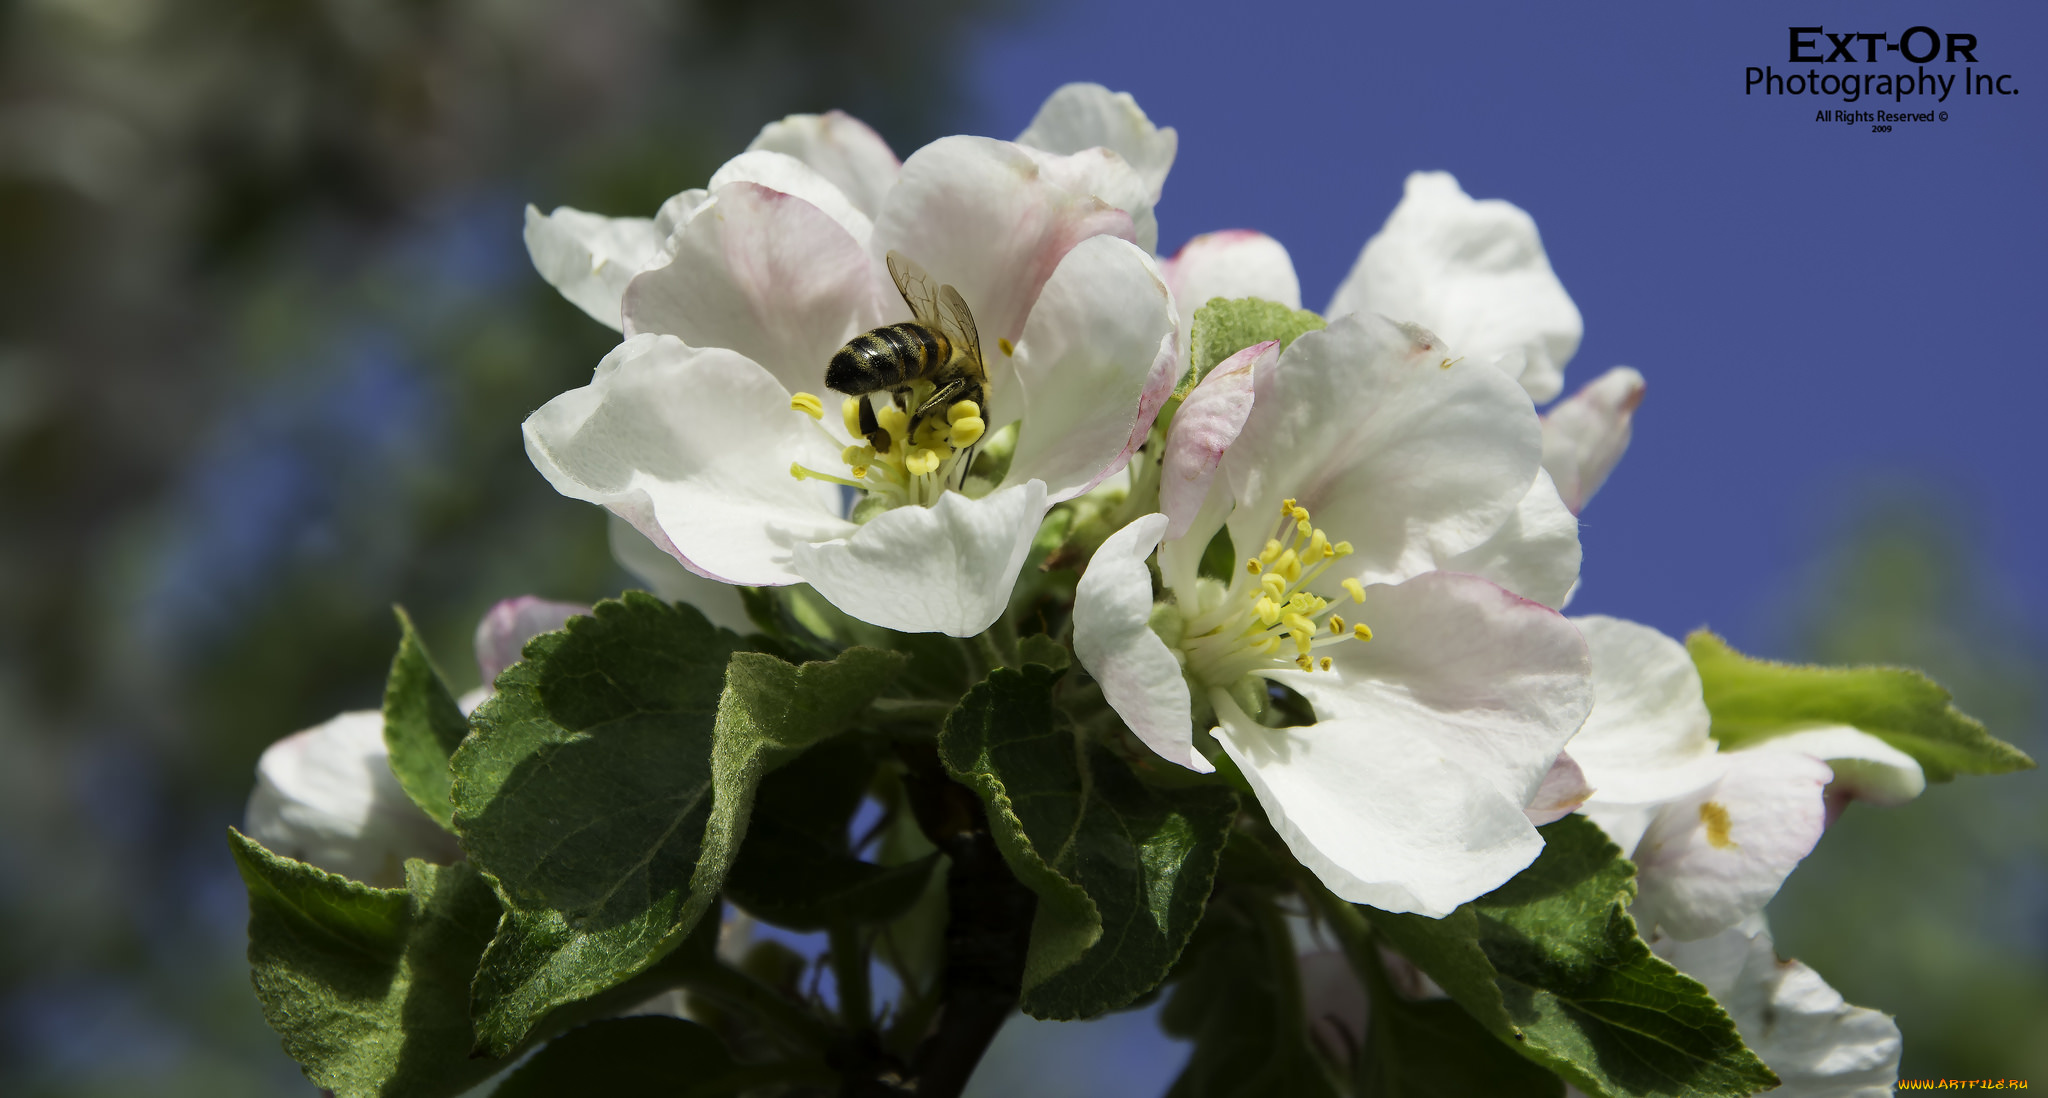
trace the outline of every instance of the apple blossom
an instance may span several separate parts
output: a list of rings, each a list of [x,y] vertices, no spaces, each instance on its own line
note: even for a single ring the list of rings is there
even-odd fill
[[[1780,1098],[1884,1098],[1894,1092],[1902,1049],[1901,1033],[1891,1017],[1878,1011],[1850,1005],[1810,967],[1793,960],[1779,960],[1764,917],[1756,914],[1710,938],[1688,942],[1661,936],[1650,941],[1653,950],[1684,972],[1701,981],[1733,1018],[1745,1043],[1782,1079],[1782,1085],[1769,1093]]]
[[[1098,548],[1076,594],[1074,649],[1129,727],[1164,759],[1201,771],[1211,767],[1195,743],[1196,713],[1238,767],[1295,855],[1343,899],[1436,916],[1500,884],[1531,861],[1543,844],[1525,811],[1592,702],[1584,644],[1563,617],[1480,576],[1434,570],[1500,538],[1539,475],[1540,429],[1525,394],[1500,371],[1457,363],[1428,332],[1356,314],[1299,337],[1286,351],[1261,343],[1218,365],[1187,397],[1166,436],[1161,513],[1138,518]],[[1545,579],[1546,594],[1560,598],[1577,572],[1577,539],[1568,542],[1506,540],[1494,546],[1493,558]],[[1295,689],[1314,707],[1316,724],[1275,729],[1257,722],[1269,681]],[[1228,583],[1199,575],[1196,562],[1219,529],[1226,529],[1242,563]],[[1154,606],[1147,559],[1165,536],[1158,555],[1169,601]]]
[[[1699,675],[1684,647],[1647,626],[1596,616],[1574,619],[1592,652],[1594,707],[1569,749],[1595,792],[1583,809],[1639,866],[1639,893],[1634,910],[1639,923],[1686,942],[1716,935],[1761,911],[1799,861],[1815,846],[1826,824],[1827,790],[1837,798],[1855,791],[1888,804],[1911,798],[1924,788],[1924,776],[1913,758],[1868,734],[1846,726],[1819,727],[1778,737],[1737,751],[1720,752],[1712,740]]]
[[[1104,147],[1063,155],[984,138],[948,137],[917,152],[892,175],[847,121],[831,126],[791,119],[720,170],[663,246],[664,261],[634,278],[622,296],[623,343],[601,363],[591,385],[559,396],[526,422],[528,455],[562,493],[607,506],[694,574],[728,584],[775,586],[805,581],[848,614],[892,629],[971,635],[985,629],[1001,611],[1046,508],[1087,491],[1129,461],[1176,377],[1176,322],[1169,293],[1148,254],[1132,245],[1131,207],[1151,192],[1136,171]],[[816,395],[828,359],[854,334],[906,316],[880,260],[895,251],[958,290],[974,315],[988,376],[986,408],[968,400],[929,410],[915,386],[901,407],[887,391],[845,400],[830,413]],[[776,146],[824,159],[819,149],[837,150],[825,167],[860,184],[866,210],[826,174]],[[861,401],[892,442],[880,447],[859,425]],[[1008,460],[973,466],[984,449]]]

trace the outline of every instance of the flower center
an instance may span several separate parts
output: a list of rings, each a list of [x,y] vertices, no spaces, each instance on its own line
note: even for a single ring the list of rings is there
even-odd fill
[[[1323,530],[1313,526],[1308,511],[1289,498],[1282,503],[1280,521],[1258,554],[1247,559],[1227,591],[1215,591],[1189,613],[1179,646],[1187,659],[1187,670],[1204,684],[1228,690],[1259,672],[1296,668],[1303,671],[1330,670],[1332,659],[1312,656],[1313,650],[1350,640],[1369,641],[1373,634],[1365,624],[1348,624],[1330,602],[1306,589],[1336,561],[1352,553],[1350,542],[1331,542]],[[1365,589],[1356,578],[1346,578],[1341,584],[1353,603],[1364,603]]]
[[[860,441],[846,447],[840,456],[848,475],[813,469],[796,462],[789,471],[794,478],[822,480],[862,490],[883,509],[912,504],[930,506],[949,488],[960,488],[973,448],[987,430],[980,406],[973,400],[958,400],[942,407],[931,405],[935,386],[921,379],[900,395],[882,392],[844,399],[841,409],[846,431]],[[796,393],[790,407],[815,419],[823,419],[823,401],[811,393]],[[864,401],[874,429],[864,431]]]

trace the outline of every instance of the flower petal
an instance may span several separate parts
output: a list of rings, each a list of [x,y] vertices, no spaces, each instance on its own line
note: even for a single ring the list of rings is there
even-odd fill
[[[1366,602],[1345,615],[1370,625],[1373,640],[1332,645],[1333,672],[1288,672],[1273,676],[1306,697],[1321,720],[1346,719],[1407,728],[1430,743],[1431,750],[1490,783],[1517,812],[1533,801],[1554,761],[1591,710],[1594,697],[1586,642],[1563,616],[1477,577],[1442,572],[1422,575],[1400,585],[1368,587]]]
[[[1625,366],[1613,368],[1543,416],[1543,463],[1558,484],[1558,491],[1573,514],[1577,515],[1600,487],[1625,452],[1632,437],[1632,415],[1644,395],[1646,383],[1638,371]]]
[[[887,511],[838,539],[794,546],[794,570],[837,608],[864,621],[901,632],[941,632],[964,638],[985,631],[1007,607],[1010,593],[1048,504],[1044,483],[1033,480],[972,500],[958,492],[947,492],[931,507],[906,506]]]
[[[790,393],[760,365],[729,349],[689,347],[671,335],[631,336],[600,363],[591,385],[562,394],[529,417],[523,428],[528,456],[562,494],[609,507],[694,571],[725,583],[781,586],[799,578],[790,565],[792,545],[843,536],[854,528],[840,516],[839,489],[823,482],[795,480],[789,472],[792,461],[824,470],[837,466],[842,445],[810,418],[789,408]]]
[[[1250,346],[1215,365],[1183,400],[1168,431],[1160,476],[1159,505],[1169,520],[1166,537],[1177,539],[1188,533],[1207,498],[1225,453],[1239,434],[1253,407],[1253,386],[1257,377],[1275,368],[1281,349],[1277,340]]]
[[[714,625],[730,629],[744,635],[756,631],[737,588],[692,572],[622,517],[612,513],[608,525],[609,543],[614,560],[661,599],[693,605]]]
[[[1394,912],[1414,912],[1440,919],[1461,904],[1494,889],[1532,862],[1543,847],[1542,839],[1517,804],[1457,758],[1440,751],[1430,731],[1403,720],[1326,719],[1312,726],[1270,729],[1249,720],[1219,691],[1214,699],[1225,720],[1216,737],[1245,776],[1272,823],[1297,858],[1340,898]]]
[[[1403,198],[1379,233],[1369,240],[1326,312],[1331,317],[1367,310],[1421,325],[1442,335],[1453,348],[1479,362],[1496,364],[1518,380],[1537,403],[1551,400],[1561,388],[1563,368],[1578,348],[1583,332],[1582,318],[1548,263],[1533,218],[1502,200],[1473,201],[1447,172],[1417,172],[1408,177]]]
[[[1172,258],[1161,261],[1161,267],[1183,313],[1188,316],[1212,299],[1255,297],[1301,308],[1299,283],[1288,252],[1276,239],[1255,230],[1226,230],[1201,234],[1190,239]]]
[[[834,185],[854,207],[871,219],[879,212],[884,197],[902,169],[899,161],[888,145],[872,128],[842,111],[834,110],[821,114],[794,114],[764,127],[748,147],[748,151],[763,150],[791,155],[809,166]]]
[[[995,425],[1019,415],[1022,421],[1007,479],[1013,483],[1035,478],[1046,483],[1049,503],[1081,495],[1121,468],[1144,439],[1178,377],[1171,298],[1151,259],[1135,246],[1114,237],[1094,237],[1074,246],[1044,286],[1012,362],[1011,385],[994,385],[990,394]]]
[[[1572,618],[1590,648],[1595,702],[1591,713],[1572,741],[1569,749],[1586,773],[1598,804],[1652,804],[1695,792],[1719,778],[1723,770],[1709,735],[1710,715],[1703,701],[1701,680],[1684,646],[1648,626],[1604,616]]]
[[[1539,468],[1535,482],[1511,516],[1483,543],[1443,561],[1442,569],[1480,575],[1516,593],[1553,608],[1562,608],[1578,582],[1582,553],[1576,518],[1565,506],[1549,474]]]
[[[1829,797],[1861,799],[1891,807],[1916,798],[1926,787],[1924,772],[1914,758],[1876,737],[1844,724],[1812,728],[1762,741],[1757,747],[1801,753],[1827,762],[1835,775],[1828,789]]]
[[[938,283],[955,285],[977,320],[984,358],[994,372],[1004,360],[999,340],[1017,341],[1041,289],[1069,249],[1098,233],[1133,239],[1131,216],[1090,192],[1067,185],[1076,173],[1049,170],[1063,159],[1005,142],[956,135],[936,141],[911,155],[877,218],[871,256],[878,261],[889,250],[897,250],[926,269]]]
[[[412,803],[389,768],[381,710],[345,712],[318,726],[281,739],[263,752],[257,767],[257,784],[248,802],[244,831],[273,851],[373,885],[390,888],[403,882],[403,861],[415,857],[445,864],[461,858],[455,839]]]
[[[1807,755],[1761,748],[1718,755],[1725,768],[1722,779],[1702,790],[1673,800],[1661,809],[1633,853],[1638,868],[1639,895],[1632,909],[1643,928],[1658,927],[1675,939],[1693,940],[1713,935],[1761,911],[1789,874],[1818,841],[1824,826],[1823,788],[1832,775],[1826,765]]]
[[[652,218],[608,218],[563,206],[546,215],[530,204],[525,211],[524,239],[535,269],[568,300],[599,321],[615,329],[622,328],[621,299],[629,282],[649,265],[658,261],[664,236]]]
[[[822,391],[827,362],[850,338],[880,323],[881,312],[870,262],[860,244],[838,223],[806,200],[753,183],[736,183],[715,190],[713,200],[670,241],[672,260],[635,278],[624,295],[625,332],[673,335],[692,347],[728,347],[767,368],[789,392]]]
[[[869,241],[873,230],[873,219],[858,209],[846,195],[823,174],[794,156],[764,149],[744,152],[721,166],[706,184],[706,190],[715,195],[728,184],[744,182],[757,184],[808,202],[838,222],[864,247]]]
[[[1889,1098],[1896,1083],[1902,1048],[1901,1033],[1890,1015],[1851,1005],[1806,964],[1778,960],[1768,928],[1760,916],[1710,938],[1690,943],[1662,937],[1652,942],[1652,949],[1686,974],[1700,980],[1731,1015],[1743,1040],[1782,1080],[1781,1087],[1770,1092],[1776,1098]]]
[[[1073,616],[1075,654],[1101,687],[1105,698],[1141,740],[1162,758],[1203,774],[1215,768],[1193,745],[1191,699],[1178,660],[1149,625],[1153,605],[1151,573],[1145,562],[1157,545],[1167,520],[1163,514],[1143,516],[1110,536],[1093,554],[1078,584]]]
[[[474,636],[474,648],[482,682],[492,684],[503,670],[519,660],[525,643],[536,635],[561,629],[570,617],[589,614],[592,608],[585,604],[552,601],[529,595],[503,600],[495,604],[480,620]]]
[[[1239,508],[1229,525],[1238,549],[1252,552],[1271,534],[1282,498],[1297,498],[1333,540],[1349,540],[1357,551],[1339,567],[1366,583],[1396,583],[1429,570],[1486,540],[1508,520],[1529,493],[1540,464],[1540,425],[1525,393],[1496,370],[1455,362],[1434,335],[1360,313],[1299,337],[1280,357],[1268,390],[1263,379],[1245,427],[1225,457],[1224,468]]]
[[[1114,151],[1137,172],[1147,186],[1149,202],[1157,203],[1177,152],[1177,133],[1172,127],[1156,128],[1128,92],[1113,93],[1097,83],[1069,83],[1056,90],[1042,105],[1028,127],[1017,137],[1016,143],[1058,154],[1070,154],[1100,146]]]
[[[1569,753],[1560,753],[1543,779],[1535,795],[1523,809],[1532,824],[1539,827],[1563,818],[1570,814],[1589,799],[1594,790],[1587,782],[1583,771]]]

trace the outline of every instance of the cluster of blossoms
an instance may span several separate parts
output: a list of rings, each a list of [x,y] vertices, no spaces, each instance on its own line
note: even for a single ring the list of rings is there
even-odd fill
[[[1640,624],[1560,613],[1579,583],[1578,516],[1625,451],[1644,379],[1620,366],[1554,405],[1583,328],[1527,214],[1503,201],[1470,199],[1449,174],[1419,172],[1319,318],[1300,312],[1300,285],[1282,244],[1254,231],[1209,232],[1160,259],[1154,214],[1177,144],[1125,95],[1076,84],[1057,91],[1017,141],[949,136],[900,161],[872,129],[839,112],[770,124],[746,151],[645,219],[528,209],[526,239],[536,267],[566,298],[623,336],[587,386],[557,396],[524,424],[529,457],[560,492],[610,509],[619,556],[663,592],[741,625],[731,588],[806,585],[847,615],[890,630],[972,637],[998,621],[1054,509],[1096,529],[1073,601],[1071,647],[1123,724],[1163,764],[1240,778],[1295,857],[1341,900],[1439,918],[1510,880],[1541,853],[1539,826],[1578,811],[1598,824],[1639,868],[1635,918],[1655,950],[1709,987],[1790,1093],[1881,1093],[1895,1077],[1900,1036],[1884,1015],[1847,1005],[1807,968],[1775,958],[1761,910],[1847,799],[1899,803],[1925,784],[1915,760],[1854,727],[1819,727],[1732,752],[1712,740],[1699,676],[1682,645]],[[278,850],[373,881],[427,840],[444,841],[385,779],[371,715],[345,714],[266,753],[250,830]],[[926,393],[820,399],[825,363],[863,331],[912,319],[886,269],[891,252],[910,258],[973,310],[987,397],[920,421]],[[1261,298],[1303,319],[1300,334],[1240,348],[1196,375],[1190,348],[1194,312],[1215,299]],[[480,635],[486,682],[509,658],[504,638],[553,627],[576,608],[523,602],[493,612]],[[864,428],[862,403],[892,444],[883,452]],[[1295,698],[1311,719],[1287,723],[1273,710]]]

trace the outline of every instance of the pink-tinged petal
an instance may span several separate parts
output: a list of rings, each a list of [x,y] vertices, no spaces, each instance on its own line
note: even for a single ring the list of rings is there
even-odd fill
[[[1310,726],[1269,729],[1245,717],[1220,690],[1212,698],[1224,720],[1216,738],[1242,771],[1271,822],[1296,858],[1340,898],[1394,912],[1416,912],[1436,919],[1500,885],[1533,861],[1544,844],[1517,802],[1502,795],[1490,780],[1441,750],[1428,730],[1409,720],[1326,719]]]
[[[1732,1017],[1745,1044],[1779,1076],[1783,1085],[1770,1092],[1775,1098],[1891,1098],[1903,1047],[1900,1031],[1890,1015],[1849,1004],[1812,969],[1796,960],[1780,960],[1761,915],[1711,938],[1689,943],[1659,936],[1650,942],[1653,950],[1683,972],[1701,981]]]
[[[1318,650],[1333,658],[1334,671],[1286,672],[1272,676],[1304,695],[1323,722],[1335,718],[1406,727],[1431,745],[1431,751],[1488,782],[1517,813],[1534,800],[1557,757],[1586,718],[1594,699],[1588,650],[1578,631],[1561,615],[1476,577],[1442,572],[1424,574],[1397,586],[1369,586],[1362,606],[1343,600],[1344,620],[1369,625],[1374,639],[1342,643]]]
[[[1583,333],[1582,318],[1550,266],[1532,218],[1504,200],[1471,200],[1447,172],[1417,172],[1408,177],[1403,198],[1382,229],[1367,244],[1326,311],[1330,318],[1365,310],[1421,325],[1443,336],[1458,353],[1505,370],[1539,403],[1553,399],[1561,389],[1563,368],[1576,351]]]
[[[1720,754],[1725,770],[1720,780],[1703,790],[1666,803],[1632,854],[1638,868],[1639,895],[1633,909],[1642,927],[1658,927],[1680,941],[1708,937],[1762,911],[1795,866],[1811,851],[1825,825],[1822,789],[1832,776],[1826,764],[1803,754],[1761,749]]]
[[[657,545],[625,519],[614,513],[609,516],[608,531],[610,548],[615,561],[650,591],[664,600],[686,603],[695,607],[713,624],[743,634],[756,631],[737,588],[690,571],[675,556]]]
[[[1157,545],[1166,522],[1165,515],[1153,514],[1141,517],[1109,537],[1094,553],[1078,585],[1073,617],[1075,654],[1100,686],[1107,701],[1146,745],[1166,760],[1202,773],[1213,772],[1213,765],[1193,747],[1190,693],[1177,659],[1149,624],[1153,606],[1151,574],[1145,562]]]
[[[1041,292],[1007,372],[992,376],[990,423],[995,426],[1019,416],[1022,421],[1006,481],[1037,479],[1045,482],[1049,501],[1056,503],[1086,492],[1123,467],[1146,435],[1179,376],[1171,298],[1150,257],[1133,245],[1116,237],[1098,236],[1082,242],[1069,251]]]
[[[560,395],[529,417],[523,428],[528,455],[538,469],[562,494],[608,507],[700,575],[737,585],[784,585],[801,579],[790,566],[793,545],[844,536],[854,527],[840,516],[839,490],[831,484],[791,477],[792,462],[823,471],[838,467],[842,443],[807,416],[790,408],[790,392],[760,365],[729,349],[689,347],[673,336],[640,335],[629,338],[601,362],[590,385]]]
[[[1630,367],[1615,367],[1552,409],[1543,417],[1543,464],[1557,483],[1558,491],[1573,514],[1580,513],[1625,453],[1632,436],[1632,416],[1645,394],[1646,384],[1641,374]]]
[[[1862,800],[1881,806],[1896,806],[1916,798],[1926,787],[1924,772],[1915,759],[1878,738],[1848,725],[1819,726],[1772,738],[1752,748],[1799,752],[1828,763],[1834,776],[1827,789],[1830,826],[1849,801]]]
[[[823,393],[824,370],[832,355],[852,337],[880,323],[880,305],[868,259],[858,242],[839,224],[806,200],[749,182],[719,187],[711,201],[670,242],[673,259],[635,279],[625,292],[625,333],[673,335],[692,347],[728,347],[767,368],[788,391]]]
[[[1590,715],[1569,746],[1596,791],[1596,804],[1653,804],[1695,792],[1721,777],[1722,767],[1714,741],[1709,738],[1710,716],[1704,702],[1699,674],[1682,644],[1647,626],[1611,617],[1591,616],[1572,619],[1586,640],[1591,654],[1595,702]]]
[[[1160,507],[1169,520],[1165,535],[1176,540],[1189,532],[1206,499],[1226,451],[1236,439],[1252,409],[1255,379],[1274,368],[1280,355],[1279,341],[1268,341],[1248,347],[1217,364],[1184,399],[1169,428],[1161,468],[1159,494]]]
[[[1301,308],[1299,281],[1287,250],[1274,238],[1254,230],[1226,230],[1201,234],[1190,239],[1173,257],[1160,263],[1182,312],[1188,317],[1213,298],[1232,299],[1254,297],[1285,304],[1291,308]]]
[[[530,204],[525,211],[524,239],[533,264],[546,281],[587,314],[615,329],[621,329],[621,299],[630,280],[657,261],[665,235],[652,220],[644,218],[611,218],[561,206],[546,216]]]
[[[1296,498],[1332,540],[1349,540],[1357,551],[1325,577],[1332,590],[1345,573],[1369,583],[1395,583],[1430,570],[1493,536],[1528,496],[1540,465],[1540,425],[1525,393],[1496,369],[1452,360],[1455,353],[1429,332],[1359,313],[1299,337],[1284,351],[1268,383],[1262,379],[1246,426],[1225,457],[1224,470],[1239,509],[1229,521],[1234,542],[1241,547],[1262,545],[1272,533],[1282,499]]]
[[[483,683],[492,684],[503,670],[519,660],[525,643],[538,634],[560,630],[569,618],[590,613],[591,608],[585,604],[553,601],[529,595],[502,600],[491,607],[479,622],[474,636],[474,649]]]
[[[1523,809],[1532,824],[1539,827],[1568,816],[1590,798],[1594,791],[1587,781],[1583,771],[1568,753],[1561,753],[1545,776],[1535,795]]]
[[[866,246],[872,233],[872,218],[859,210],[845,194],[820,172],[794,157],[780,152],[757,150],[742,153],[719,168],[707,183],[706,189],[715,196],[724,186],[735,183],[753,183],[800,199],[811,204],[838,222],[859,243]]]
[[[1113,93],[1094,83],[1070,83],[1056,90],[1042,105],[1025,131],[1018,136],[1017,143],[1057,154],[1071,154],[1102,146],[1115,152],[1136,171],[1146,185],[1148,201],[1156,204],[1177,152],[1177,133],[1172,127],[1156,128],[1128,92]]]
[[[1577,585],[1582,555],[1577,519],[1565,506],[1549,474],[1539,468],[1535,482],[1506,522],[1483,543],[1441,562],[1440,568],[1482,576],[1516,593],[1553,608],[1562,609]]]
[[[904,506],[882,513],[838,540],[819,539],[793,547],[796,572],[837,608],[868,623],[903,632],[940,632],[965,638],[985,631],[1002,614],[1048,503],[1044,484],[1035,480],[1004,488],[978,500],[948,491],[931,507]]]
[[[808,165],[838,188],[855,207],[871,219],[879,212],[884,197],[901,170],[900,162],[888,145],[872,128],[842,111],[833,110],[822,114],[796,114],[766,125],[748,147],[749,151],[762,150],[787,154]]]
[[[284,738],[265,750],[257,766],[257,783],[247,805],[244,831],[273,851],[381,888],[402,885],[404,860],[415,857],[446,864],[462,857],[454,839],[412,802],[390,770],[381,710],[345,712],[318,726]]]
[[[1069,250],[1088,237],[1106,234],[1129,240],[1135,236],[1130,215],[1090,193],[1070,189],[1042,162],[1060,159],[1005,142],[966,136],[942,138],[911,155],[878,216],[870,252],[879,271],[884,254],[895,249],[922,266],[938,283],[955,285],[977,320],[984,358],[994,373],[1005,358],[999,340],[1018,341],[1040,291]],[[905,307],[894,318],[908,318]]]

